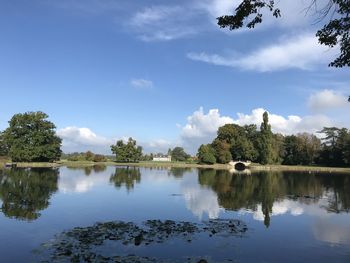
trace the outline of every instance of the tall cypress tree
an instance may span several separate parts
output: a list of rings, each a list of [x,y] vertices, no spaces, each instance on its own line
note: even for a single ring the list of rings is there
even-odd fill
[[[271,126],[269,123],[268,117],[268,113],[265,111],[263,115],[263,122],[261,123],[259,141],[259,155],[260,163],[263,164],[267,164],[272,163],[272,145],[273,135],[271,130]]]

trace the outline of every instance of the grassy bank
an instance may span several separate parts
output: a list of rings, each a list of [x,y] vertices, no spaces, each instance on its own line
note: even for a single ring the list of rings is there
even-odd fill
[[[117,166],[149,167],[167,167],[190,168],[201,168],[224,169],[232,169],[232,167],[226,164],[203,165],[203,164],[180,162],[158,162],[148,161],[136,163],[119,163],[111,161],[105,162],[76,161],[61,160],[57,162],[51,163],[43,162],[21,163],[17,163],[17,167],[28,168],[42,168],[59,167],[63,166],[68,167],[87,167],[96,165]],[[350,173],[350,168],[332,167],[310,166],[302,166],[280,165],[265,165],[253,164],[249,167],[253,171],[290,171],[331,172],[339,172]],[[0,162],[0,167],[4,167],[5,163],[11,161],[2,159]]]
[[[350,173],[350,168],[338,167],[331,167],[315,166],[311,166],[291,165],[266,165],[252,164],[250,168],[253,171],[292,171],[321,172],[341,172]]]

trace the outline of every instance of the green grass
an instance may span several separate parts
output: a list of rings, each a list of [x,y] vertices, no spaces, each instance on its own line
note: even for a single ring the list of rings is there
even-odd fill
[[[343,172],[350,173],[350,168],[344,167],[333,167],[317,166],[313,166],[293,165],[268,165],[252,164],[250,168],[251,170],[264,171],[268,170],[289,171],[303,171],[324,172]]]

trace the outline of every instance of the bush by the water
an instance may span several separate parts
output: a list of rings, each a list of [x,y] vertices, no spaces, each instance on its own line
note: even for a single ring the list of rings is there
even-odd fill
[[[68,154],[64,154],[62,155],[62,159],[66,159],[69,161],[85,161],[100,162],[104,162],[108,161],[108,159],[105,155],[99,154],[94,154],[93,152],[89,151],[85,152],[80,152],[82,153],[76,152]]]

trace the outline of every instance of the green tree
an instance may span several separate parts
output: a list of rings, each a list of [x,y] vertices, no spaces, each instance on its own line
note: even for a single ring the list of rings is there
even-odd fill
[[[345,166],[349,166],[350,164],[350,132],[349,130],[345,128],[341,128],[339,131],[338,139],[337,140],[336,147],[340,161],[340,164]]]
[[[67,160],[70,161],[84,161],[86,160],[86,156],[85,153],[74,152],[74,153],[67,154],[66,157],[67,155]],[[63,159],[63,156],[62,157]]]
[[[95,156],[95,154],[90,151],[87,151],[85,154],[85,160],[88,161],[93,161]]]
[[[218,129],[217,135],[217,139],[228,143],[231,145],[233,144],[245,134],[244,128],[236,124],[226,124]]]
[[[190,156],[190,155],[186,153],[182,147],[175,147],[171,152],[172,160],[177,161],[186,161]]]
[[[319,132],[326,136],[322,139],[322,149],[320,155],[320,162],[326,165],[333,166],[346,166],[350,164],[349,160],[350,158],[349,150],[350,140],[350,133],[346,128],[326,127]]]
[[[143,161],[152,161],[153,159],[153,154],[152,153],[150,154],[144,154],[141,159]]]
[[[9,122],[9,126],[4,133],[4,141],[8,148],[9,154],[13,161],[25,161],[29,162],[42,161],[47,161],[51,162],[59,159],[61,155],[61,140],[55,133],[56,128],[54,124],[47,120],[48,115],[40,111],[38,112],[29,112],[22,114],[15,114]]]
[[[4,133],[0,132],[0,156],[7,156],[8,154],[8,147],[5,142]]]
[[[218,129],[217,138],[213,141],[213,146],[216,152],[216,156],[219,162],[226,163],[228,158],[229,160],[233,159],[252,160],[256,160],[257,152],[254,145],[255,141],[253,138],[256,137],[254,131],[255,125],[250,125],[242,127],[236,124],[226,124]],[[229,146],[231,156],[228,155],[226,149],[228,144]]]
[[[141,160],[142,156],[142,148],[141,146],[137,146],[136,141],[131,138],[129,138],[127,143],[126,144],[121,140],[117,141],[116,144],[111,146],[111,149],[112,153],[116,155],[116,161],[119,162],[137,162]]]
[[[268,113],[265,111],[263,114],[263,121],[261,124],[260,133],[258,142],[259,154],[259,159],[261,164],[268,164],[272,163],[272,137],[273,135],[271,129],[271,125],[269,124]]]
[[[298,140],[296,136],[294,135],[289,135],[291,136],[286,136],[284,142],[284,147],[285,151],[284,153],[283,164],[290,165],[295,165],[300,164],[299,156],[301,149],[300,145],[298,144]]]
[[[272,143],[272,162],[275,163],[280,164],[283,162],[284,150],[285,152],[284,145],[284,136],[281,134],[273,134]]]
[[[206,144],[206,145],[203,144],[199,147],[197,155],[198,158],[200,163],[209,164],[214,164],[216,161],[215,155],[215,151],[214,150],[210,144]]]
[[[302,146],[298,147],[302,149],[300,153],[301,157],[301,164],[308,165],[314,164],[317,160],[318,159],[321,147],[321,143],[320,139],[315,136],[315,135],[307,133],[302,133],[297,135],[298,140],[298,144]]]
[[[285,149],[283,159],[283,164],[292,165],[310,165],[315,163],[318,159],[321,145],[321,141],[314,135],[306,133],[300,133],[302,134],[285,136],[284,149]]]
[[[347,138],[344,143],[343,154],[344,157],[343,158],[344,162],[346,166],[350,166],[350,132],[348,132],[347,137]]]
[[[231,161],[232,160],[232,156],[230,150],[231,146],[227,141],[223,141],[217,138],[217,139],[214,140],[212,144],[212,149],[213,147],[217,163],[225,164]]]
[[[340,54],[334,61],[329,64],[329,66],[339,67],[350,66],[350,16],[350,0],[329,0],[327,5],[318,10],[317,0],[310,2],[314,5],[320,20],[326,17],[329,13],[333,13],[328,23],[327,23],[316,33],[319,43],[332,48],[338,45],[340,46]],[[281,10],[275,7],[275,0],[266,1],[264,0],[242,0],[235,10],[234,14],[218,17],[218,25],[223,28],[227,27],[231,30],[239,29],[245,26],[249,28],[253,28],[258,24],[262,22],[263,10],[267,10],[271,11],[273,16],[277,18],[281,16]],[[309,6],[309,11],[312,6]]]
[[[93,160],[91,161],[96,162],[106,162],[107,160],[107,159],[104,155],[98,154],[94,154]]]
[[[247,155],[247,160],[256,161],[257,161],[258,156],[258,152],[257,148],[258,142],[259,132],[257,131],[257,127],[255,124],[251,124],[249,125],[245,125],[244,127],[246,135],[247,138],[249,142],[251,142],[250,152]]]
[[[246,136],[242,136],[241,138],[235,141],[231,148],[231,152],[234,159],[239,160],[254,160],[256,157],[257,152],[253,145],[253,144]]]
[[[337,161],[337,152],[336,141],[337,143],[339,129],[335,127],[325,127],[319,132],[325,134],[325,137],[322,138],[322,150],[320,158],[320,162],[327,165],[334,166]]]

